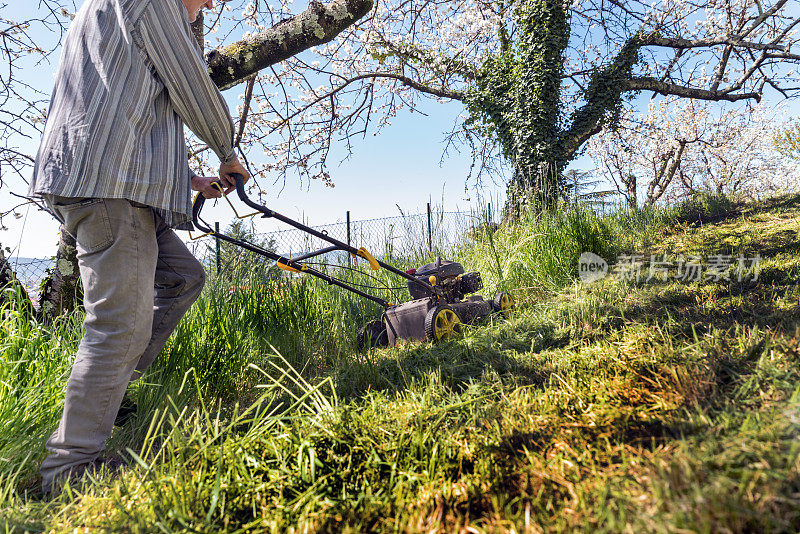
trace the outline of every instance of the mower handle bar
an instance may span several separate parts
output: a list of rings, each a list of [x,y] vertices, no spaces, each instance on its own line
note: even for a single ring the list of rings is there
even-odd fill
[[[192,205],[192,221],[202,231],[269,258],[293,270],[306,273],[324,279],[330,284],[334,284],[388,307],[388,303],[384,300],[362,292],[352,287],[334,280],[328,276],[301,263],[301,259],[308,259],[314,256],[337,250],[345,251],[356,257],[361,257],[369,261],[373,269],[376,269],[375,264],[420,286],[431,296],[438,294],[432,285],[392,266],[374,258],[364,249],[356,249],[348,244],[335,239],[321,232],[296,221],[254,202],[246,194],[244,176],[238,173],[233,173],[229,175],[234,179],[238,197],[243,203],[261,213],[263,218],[275,218],[295,228],[310,234],[333,245],[312,253],[304,254],[301,258],[292,259],[284,257],[242,240],[232,238],[214,231],[201,219],[200,214],[206,199],[202,193],[197,195]],[[224,190],[220,181],[216,181],[210,184],[224,194]]]

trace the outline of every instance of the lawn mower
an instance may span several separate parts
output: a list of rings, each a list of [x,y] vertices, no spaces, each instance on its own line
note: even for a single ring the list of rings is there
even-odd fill
[[[475,293],[484,286],[479,272],[465,273],[462,264],[441,259],[416,269],[401,270],[377,259],[364,246],[358,249],[252,201],[246,193],[243,176],[234,173],[237,194],[242,202],[264,218],[273,218],[331,244],[321,249],[289,257],[284,256],[247,241],[216,232],[200,216],[206,198],[199,192],[193,201],[192,212],[193,222],[197,229],[204,232],[203,236],[210,235],[275,261],[278,268],[284,271],[315,276],[329,284],[345,289],[380,305],[385,310],[379,319],[368,322],[358,331],[359,347],[396,345],[400,340],[437,342],[458,336],[462,333],[463,324],[470,323],[496,312],[506,317],[514,307],[513,297],[507,292],[498,293],[490,302]],[[404,279],[412,300],[401,304],[394,304],[360,289],[317,268],[329,265],[312,261],[335,251],[346,252],[367,262],[372,270],[384,269]],[[216,181],[213,185],[222,192],[222,185]]]

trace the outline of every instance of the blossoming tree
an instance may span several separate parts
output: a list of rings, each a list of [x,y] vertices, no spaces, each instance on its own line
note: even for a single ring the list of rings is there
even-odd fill
[[[330,181],[326,165],[331,145],[338,142],[350,148],[352,139],[383,128],[404,108],[415,108],[422,98],[463,103],[463,120],[447,133],[450,146],[468,146],[475,159],[474,173],[495,172],[510,164],[508,213],[513,216],[530,201],[551,203],[561,190],[563,168],[604,125],[616,123],[629,97],[642,92],[706,101],[758,101],[767,90],[788,97],[799,89],[791,69],[798,62],[796,0],[729,0],[698,3],[685,0],[629,1],[576,0],[568,5],[558,0],[435,0],[427,1],[387,0],[376,4],[369,14],[332,41],[304,55],[293,56],[259,75],[252,101],[254,110],[244,132],[243,142],[262,146],[268,157],[259,170],[270,173],[298,169],[303,175]],[[243,16],[255,24],[263,4],[245,1]],[[288,0],[268,13],[290,11]]]
[[[607,127],[587,142],[588,152],[594,162],[596,175],[612,182],[631,208],[636,208],[641,198],[645,205],[652,205],[661,200],[675,200],[704,192],[751,197],[758,197],[778,193],[797,186],[796,166],[785,160],[775,146],[775,134],[785,129],[777,117],[781,112],[763,102],[747,108],[740,106],[724,108],[705,101],[671,98],[651,101],[647,111],[638,116],[630,111],[625,112],[615,127]]]

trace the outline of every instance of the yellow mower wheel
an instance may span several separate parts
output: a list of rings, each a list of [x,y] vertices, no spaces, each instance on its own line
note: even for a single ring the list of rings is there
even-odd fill
[[[506,292],[501,292],[496,295],[492,302],[492,306],[495,311],[503,314],[503,316],[507,318],[515,308],[515,302],[512,295]]]
[[[432,341],[436,342],[457,337],[463,333],[463,325],[458,315],[454,309],[446,305],[438,305],[428,311],[425,320],[425,330],[427,338]]]

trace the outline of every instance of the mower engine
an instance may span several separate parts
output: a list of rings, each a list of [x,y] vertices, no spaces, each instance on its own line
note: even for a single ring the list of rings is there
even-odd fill
[[[463,325],[497,312],[507,315],[513,307],[513,301],[509,293],[499,293],[491,302],[474,293],[483,288],[481,275],[477,272],[465,273],[462,264],[439,258],[437,262],[425,265],[417,269],[409,269],[406,273],[433,287],[433,295],[421,284],[408,279],[407,284],[412,300],[402,304],[388,307],[380,320],[372,321],[363,327],[359,333],[358,340],[360,346],[374,346],[395,345],[401,340],[432,341],[436,342],[461,335]]]
[[[480,273],[476,272],[464,274],[464,268],[460,263],[444,260],[440,260],[435,263],[426,264],[418,269],[407,271],[418,279],[439,288],[442,296],[446,302],[456,302],[461,300],[466,296],[476,292],[483,288],[483,284]],[[409,280],[407,283],[409,291],[413,299],[419,299],[428,296],[423,287]]]

